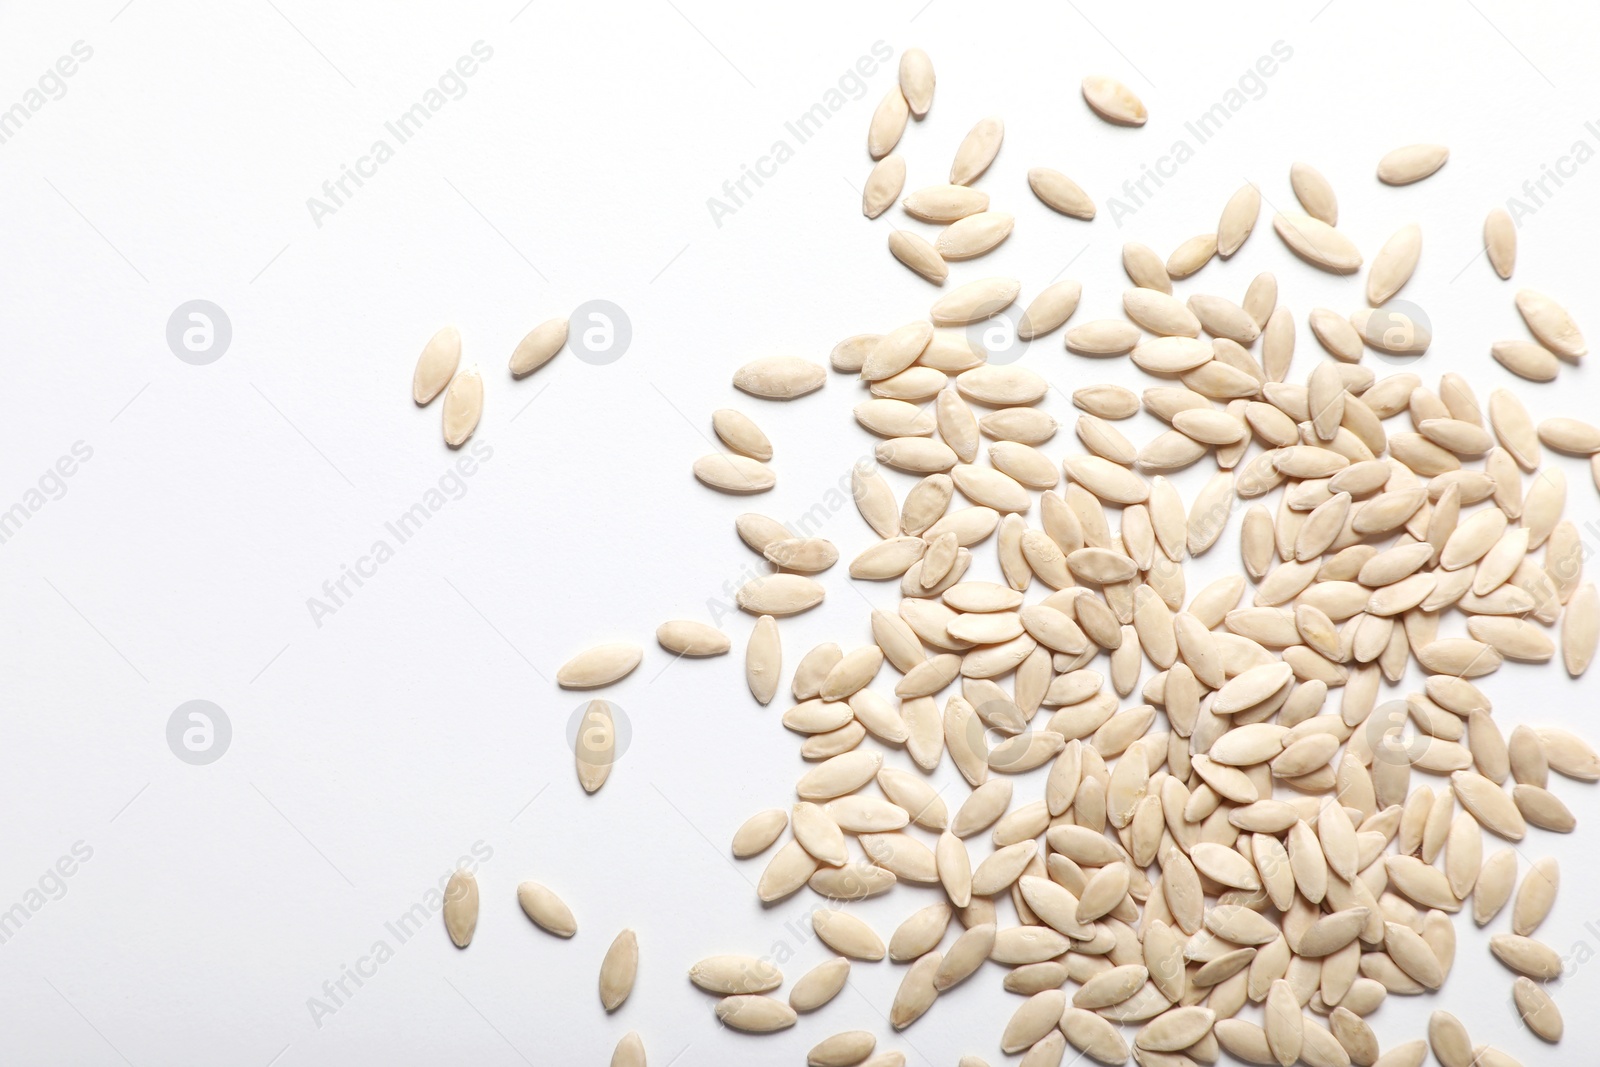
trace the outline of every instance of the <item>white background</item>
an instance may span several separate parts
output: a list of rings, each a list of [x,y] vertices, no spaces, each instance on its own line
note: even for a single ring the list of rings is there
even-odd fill
[[[799,404],[762,404],[730,389],[736,365],[780,352],[821,360],[839,338],[921,317],[936,291],[887,256],[890,221],[859,215],[866,121],[894,77],[892,60],[720,228],[705,205],[880,42],[928,49],[940,77],[933,112],[903,140],[912,188],[940,181],[965,130],[988,113],[1006,118],[1007,142],[980,186],[1019,221],[1010,241],[951,280],[1010,274],[1029,297],[1062,272],[1085,283],[1079,321],[1117,313],[1120,243],[1137,238],[1164,253],[1214,224],[1228,194],[1253,179],[1269,205],[1244,252],[1180,286],[1238,299],[1256,271],[1273,269],[1301,325],[1297,378],[1320,356],[1303,319],[1312,306],[1358,307],[1363,279],[1324,276],[1289,257],[1268,225],[1294,159],[1318,165],[1340,193],[1342,226],[1369,256],[1401,224],[1422,223],[1426,250],[1405,298],[1427,309],[1437,340],[1415,370],[1518,389],[1537,416],[1592,410],[1593,369],[1565,367],[1556,386],[1520,384],[1488,359],[1490,341],[1524,335],[1510,300],[1517,283],[1547,289],[1596,331],[1592,268],[1600,167],[1582,167],[1523,223],[1516,284],[1501,283],[1478,256],[1482,217],[1593,132],[1595,11],[1500,3],[1018,4],[758,5],[656,0],[607,7],[518,1],[432,4],[107,1],[7,8],[0,38],[0,107],[10,107],[80,39],[94,55],[0,150],[4,411],[0,508],[10,508],[79,440],[94,454],[0,549],[0,807],[10,813],[0,853],[0,909],[21,901],[78,841],[93,854],[0,948],[0,1060],[73,1064],[603,1063],[625,1030],[639,1030],[655,1063],[803,1062],[805,1048],[836,1030],[865,1027],[921,1065],[976,1052],[999,1064],[998,1034],[1015,1001],[988,967],[898,1038],[883,1021],[901,967],[859,964],[841,998],[788,1033],[760,1039],[720,1030],[684,969],[707,953],[780,951],[790,980],[831,953],[808,938],[806,894],[764,911],[752,892],[762,861],[733,864],[727,842],[747,814],[791,802],[799,741],[745,693],[740,659],[751,620],[718,607],[757,561],[733,536],[732,517],[751,508],[788,520],[809,510],[873,442],[848,416],[861,392],[842,375]],[[444,324],[458,325],[488,393],[478,440],[494,450],[465,488],[319,628],[306,606],[453,467],[432,409],[408,399],[415,353]],[[583,796],[564,732],[579,699],[548,680],[572,652],[605,639],[644,644],[644,665],[612,692],[633,738],[601,794]],[[1463,915],[1455,973],[1439,996],[1391,999],[1371,1021],[1387,1045],[1417,1035],[1435,1006],[1532,1065],[1554,1057],[1514,1021],[1506,973]],[[484,910],[470,950],[453,949],[436,918],[318,1026],[308,1005],[477,843],[493,852],[479,870]],[[563,354],[532,378],[513,383],[504,361],[529,327],[599,297],[627,309],[632,347],[608,367]],[[305,205],[481,39],[494,56],[347,204],[315,226]],[[1118,228],[1104,206],[1281,39],[1294,54],[1166,186]],[[778,489],[755,502],[718,496],[690,478],[716,406],[752,413],[775,442]],[[1540,936],[1566,954],[1600,946],[1592,845],[1533,831],[1519,852],[1561,856],[1567,886]],[[1508,667],[1486,681],[1499,721],[1588,725],[1594,690],[1550,669]],[[781,624],[788,667],[816,641],[865,642],[867,604],[893,606],[894,585],[852,588],[839,566],[822,609]],[[208,367],[181,363],[164,341],[172,309],[195,297],[215,301],[232,320],[232,346]],[[187,766],[166,745],[167,718],[189,699],[214,700],[232,721],[232,746],[211,766]],[[1066,392],[1093,379],[1143,383],[1123,365],[1067,357],[1055,334],[1023,358],[1058,386],[1045,407],[1070,423]],[[660,620],[719,612],[737,654],[675,664],[650,638]],[[638,930],[642,970],[632,1000],[608,1019],[594,991],[599,957],[619,928]],[[1122,77],[1150,106],[1142,131],[1108,127],[1085,109],[1076,86],[1091,71]],[[1022,176],[1035,164],[1066,170],[1103,205],[1092,225],[1054,215],[1032,198]],[[1557,989],[1572,1050],[1600,1041],[1600,970],[1579,964]],[[1451,162],[1427,183],[1393,190],[1372,178],[1380,154],[1414,140],[1450,144]],[[532,877],[562,893],[581,924],[570,943],[540,933],[516,909],[513,886]],[[935,891],[902,888],[858,908],[884,935]],[[1191,570],[1190,590],[1236,565],[1236,524]],[[849,505],[822,529],[850,559],[872,536]],[[1597,512],[1586,468],[1564,459],[1580,526]],[[1590,787],[1556,781],[1586,831],[1599,813]],[[946,765],[938,775],[953,809],[966,791]],[[1142,417],[1123,426],[1140,443],[1156,432]],[[981,546],[974,575],[993,572],[993,545]],[[1065,428],[1046,451],[1077,451]],[[1204,463],[1178,480],[1192,494]]]

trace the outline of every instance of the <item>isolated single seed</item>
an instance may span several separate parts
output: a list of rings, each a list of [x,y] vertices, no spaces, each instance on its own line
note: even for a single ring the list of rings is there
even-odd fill
[[[638,947],[636,934],[631,929],[625,929],[613,940],[602,961],[599,978],[599,989],[602,1005],[608,1013],[617,1010],[631,993],[637,972],[638,962]]]
[[[781,672],[781,643],[775,619],[770,615],[763,615],[758,618],[746,648],[745,674],[748,687],[752,695],[762,705],[769,704],[776,694]]]
[[[730,643],[728,637],[715,627],[695,620],[670,620],[657,627],[656,636],[662,647],[675,655],[697,657],[720,655],[729,651]]]
[[[467,948],[472,941],[479,914],[479,891],[477,881],[473,873],[465,868],[458,868],[451,875],[446,885],[442,910],[447,933],[457,948]]]
[[[1030,187],[1037,197],[1050,208],[1062,214],[1091,221],[1095,216],[1095,206],[1093,201],[1075,182],[1059,171],[1044,167],[1036,167],[1029,170],[1027,176]]]
[[[616,732],[611,706],[604,700],[592,700],[586,706],[580,721],[574,747],[576,768],[580,784],[586,793],[593,794],[601,788],[608,778],[615,759]]]
[[[1104,75],[1092,75],[1084,78],[1081,86],[1084,99],[1099,116],[1109,122],[1120,125],[1141,126],[1146,122],[1148,115],[1146,107],[1135,94],[1119,81]]]
[[[823,367],[797,357],[775,356],[758,359],[744,365],[735,372],[733,383],[736,388],[751,395],[768,399],[788,400],[821,388],[827,377]]]
[[[1386,184],[1399,185],[1409,184],[1431,176],[1448,160],[1449,151],[1445,146],[1433,144],[1413,144],[1392,150],[1381,158],[1377,167],[1377,177]]]
[[[566,344],[569,332],[569,321],[564,318],[553,318],[537,325],[517,344],[510,358],[509,369],[514,378],[521,378],[531,374],[557,355]]]
[[[569,938],[576,933],[576,921],[569,907],[553,892],[541,884],[526,880],[517,887],[517,896],[519,905],[530,920],[548,932],[560,937]]]
[[[1495,272],[1503,279],[1509,279],[1514,271],[1517,248],[1515,223],[1503,208],[1494,208],[1489,213],[1484,223],[1483,238],[1487,257]]]
[[[579,653],[566,662],[557,672],[557,684],[564,688],[583,689],[602,687],[618,681],[632,672],[642,660],[642,649],[628,642],[596,646]]]

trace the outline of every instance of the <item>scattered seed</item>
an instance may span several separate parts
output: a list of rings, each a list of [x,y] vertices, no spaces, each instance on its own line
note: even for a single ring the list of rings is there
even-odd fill
[[[1497,274],[1503,279],[1510,279],[1514,269],[1517,249],[1516,230],[1515,225],[1509,214],[1502,208],[1495,208],[1490,211],[1485,220],[1483,234],[1484,245],[1489,262]]]
[[[938,237],[934,246],[938,254],[945,259],[967,259],[983,255],[995,248],[1011,234],[1014,223],[1014,217],[1003,212],[986,211],[970,215],[951,224]]]
[[[797,1012],[803,1013],[817,1010],[830,1001],[842,990],[850,975],[850,961],[841,955],[819,964],[796,981],[789,994],[789,1005]]]
[[[1167,259],[1165,266],[1169,279],[1182,279],[1194,274],[1218,253],[1218,235],[1213,233],[1196,235],[1180,244]]]
[[[625,1002],[632,991],[638,967],[638,948],[636,935],[632,930],[624,929],[613,941],[602,960],[599,979],[599,988],[602,1005],[607,1012],[613,1012]]]
[[[1274,228],[1287,246],[1298,255],[1313,265],[1332,273],[1347,274],[1358,270],[1362,263],[1362,257],[1353,242],[1325,222],[1309,215],[1279,215],[1274,217]]]
[[[1559,1042],[1564,1032],[1564,1023],[1558,1007],[1542,986],[1525,976],[1518,976],[1513,983],[1513,998],[1522,1021],[1541,1039],[1551,1043]]]
[[[610,1061],[611,1067],[646,1067],[646,1054],[642,1040],[636,1031],[629,1031],[618,1043],[614,1050]]]
[[[431,337],[420,354],[414,370],[413,387],[413,401],[420,406],[426,406],[443,391],[455,375],[460,360],[461,340],[459,330],[451,326],[442,328]]]
[[[903,52],[899,63],[898,78],[900,89],[907,102],[910,112],[918,119],[923,118],[930,110],[936,83],[934,68],[926,52],[919,48],[911,48]]]
[[[1060,172],[1046,167],[1035,167],[1028,171],[1028,182],[1035,195],[1050,208],[1062,214],[1086,220],[1093,220],[1096,209],[1093,201],[1075,182]]]
[[[973,214],[985,211],[989,208],[989,197],[987,193],[959,185],[931,186],[914,192],[905,197],[903,205],[908,213],[923,221],[948,224]]]
[[[459,868],[451,874],[446,886],[442,911],[447,933],[457,948],[467,948],[472,941],[479,914],[479,892],[476,878],[470,870]]]
[[[1421,228],[1414,223],[1397,231],[1381,248],[1369,269],[1367,284],[1367,299],[1375,308],[1384,304],[1402,288],[1410,278],[1420,257],[1421,247]]]
[[[534,372],[554,357],[566,345],[569,333],[569,324],[566,318],[554,318],[535,326],[515,347],[509,361],[509,369],[514,378],[522,378]]]
[[[1449,153],[1445,146],[1429,144],[1414,144],[1395,149],[1386,154],[1378,163],[1377,174],[1380,180],[1391,185],[1405,185],[1427,178],[1437,171],[1447,161]]]
[[[906,174],[906,165],[903,157],[896,154],[883,156],[875,165],[863,186],[862,211],[867,218],[877,218],[894,203],[903,190]]]
[[[1004,124],[998,117],[990,116],[979,121],[968,133],[958,148],[950,173],[950,184],[968,186],[986,171],[998,153],[1004,136]]]
[[[746,364],[735,373],[733,380],[735,387],[751,395],[768,399],[789,400],[821,388],[826,381],[826,371],[821,366],[795,357],[778,356],[759,359]]]
[[[1225,206],[1218,224],[1216,245],[1218,253],[1225,258],[1232,257],[1249,237],[1258,217],[1261,201],[1259,190],[1252,184],[1247,183],[1234,193]]]
[[[483,405],[483,390],[482,379],[475,367],[456,375],[450,382],[444,398],[443,411],[443,435],[448,447],[458,448],[470,438],[477,427],[481,417]]]
[[[1052,284],[1038,294],[1029,304],[1017,326],[1017,336],[1024,341],[1050,333],[1065,323],[1077,308],[1081,295],[1081,286],[1077,281],[1066,279]]]
[[[626,642],[596,646],[586,650],[569,659],[557,672],[557,684],[564,688],[581,689],[597,688],[612,684],[631,673],[642,661],[642,649]]]
[[[937,249],[922,237],[914,232],[903,230],[892,230],[888,239],[888,247],[894,257],[916,273],[936,284],[942,284],[948,275],[948,267]]]
[[[771,1033],[793,1026],[798,1019],[795,1009],[780,1001],[763,995],[737,995],[727,997],[718,1002],[714,1010],[719,1021],[730,1028],[751,1033]]]
[[[1338,217],[1337,199],[1331,186],[1319,171],[1307,164],[1297,162],[1291,166],[1290,178],[1292,189],[1306,214],[1332,227],[1337,225]]]
[[[909,105],[899,86],[897,85],[890,88],[878,105],[870,121],[867,138],[869,154],[874,160],[882,159],[892,151],[903,135],[910,113]]]
[[[1109,122],[1120,125],[1142,126],[1148,118],[1147,109],[1135,94],[1119,81],[1103,75],[1091,75],[1082,80],[1082,90],[1084,99],[1099,116]]]
[[[1548,296],[1530,289],[1518,291],[1515,300],[1517,308],[1530,330],[1541,344],[1561,358],[1576,362],[1587,353],[1586,345],[1581,333],[1567,311]]]
[[[1001,278],[989,278],[967,283],[942,296],[931,308],[930,315],[936,326],[957,326],[982,321],[1003,310],[1015,300],[1020,290],[1020,283],[1013,279]]]

